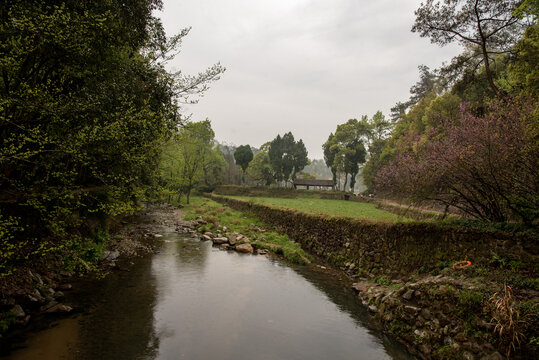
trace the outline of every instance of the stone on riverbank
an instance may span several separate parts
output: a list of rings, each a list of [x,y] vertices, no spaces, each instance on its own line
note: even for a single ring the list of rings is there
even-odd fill
[[[15,316],[17,318],[24,318],[26,315],[24,311],[20,305],[16,304],[11,310],[11,314]]]
[[[357,291],[360,299],[370,312],[376,313],[385,329],[391,331],[398,340],[406,345],[409,350],[426,358],[430,357],[443,349],[460,358],[479,359],[484,359],[496,358],[496,349],[489,343],[488,338],[470,336],[462,330],[467,326],[471,326],[461,314],[465,306],[463,302],[472,294],[478,297],[483,297],[490,290],[484,287],[480,292],[473,283],[443,275],[436,276],[426,276],[418,281],[405,283],[394,283],[386,286],[364,279],[352,285],[353,289]],[[477,314],[477,328],[489,333],[488,319],[480,318],[485,314]],[[397,286],[403,286],[397,290]]]
[[[72,311],[72,307],[62,304],[57,304],[47,309],[45,312],[50,313],[68,313]]]
[[[243,253],[251,253],[251,255],[254,251],[252,245],[245,243],[236,246],[236,251]]]
[[[115,250],[111,251],[110,251],[107,250],[103,251],[103,260],[108,261],[112,261],[117,259],[120,255],[119,251]]]
[[[229,236],[229,241],[230,245],[236,245],[237,241],[237,240],[240,235],[236,233],[234,233]]]
[[[218,245],[219,245],[223,244],[228,243],[228,238],[224,237],[217,237],[212,239],[213,244]]]

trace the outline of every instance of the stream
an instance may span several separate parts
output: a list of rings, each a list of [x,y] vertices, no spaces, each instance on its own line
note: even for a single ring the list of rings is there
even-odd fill
[[[161,231],[163,244],[157,253],[140,259],[126,271],[116,271],[102,280],[89,284],[71,295],[87,311],[55,322],[46,329],[37,332],[5,358],[10,360],[31,359],[66,359],[70,360],[105,359],[290,359],[414,359],[404,348],[379,332],[368,327],[370,317],[351,289],[327,273],[305,266],[293,266],[271,258],[221,251],[209,242],[201,242],[192,235],[176,233],[173,227],[163,227]]]

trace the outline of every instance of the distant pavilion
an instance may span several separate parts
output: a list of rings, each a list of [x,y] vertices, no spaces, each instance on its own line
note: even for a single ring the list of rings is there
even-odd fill
[[[334,185],[332,180],[328,180],[306,179],[296,179],[293,184],[296,190],[298,186],[305,186],[308,191],[310,187],[319,188],[329,188],[334,189]]]

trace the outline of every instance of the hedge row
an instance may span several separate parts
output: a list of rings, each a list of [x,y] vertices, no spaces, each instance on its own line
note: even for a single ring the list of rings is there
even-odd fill
[[[245,201],[212,195],[213,200],[227,205],[238,210],[251,212],[263,221],[277,228],[301,244],[304,249],[324,258],[333,265],[340,266],[352,263],[355,267],[374,274],[387,274],[393,276],[403,275],[421,269],[429,271],[437,267],[442,262],[454,262],[469,259],[474,264],[487,266],[494,256],[508,260],[519,259],[533,274],[538,264],[538,243],[537,235],[532,233],[512,233],[495,230],[477,229],[440,224],[415,222],[394,224],[307,214],[292,210],[276,208]]]

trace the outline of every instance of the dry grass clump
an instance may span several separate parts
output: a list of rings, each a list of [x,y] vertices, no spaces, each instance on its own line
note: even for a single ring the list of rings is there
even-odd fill
[[[494,332],[502,343],[507,345],[506,355],[509,359],[512,351],[516,351],[520,346],[521,342],[524,338],[524,334],[521,330],[522,321],[520,319],[520,313],[515,305],[512,288],[510,286],[504,285],[504,293],[502,294],[495,292],[489,300],[490,308],[492,312],[492,318],[491,322],[494,326]]]
[[[212,215],[204,215],[202,219],[208,223],[210,223],[214,225],[216,228],[219,224],[216,216]]]

